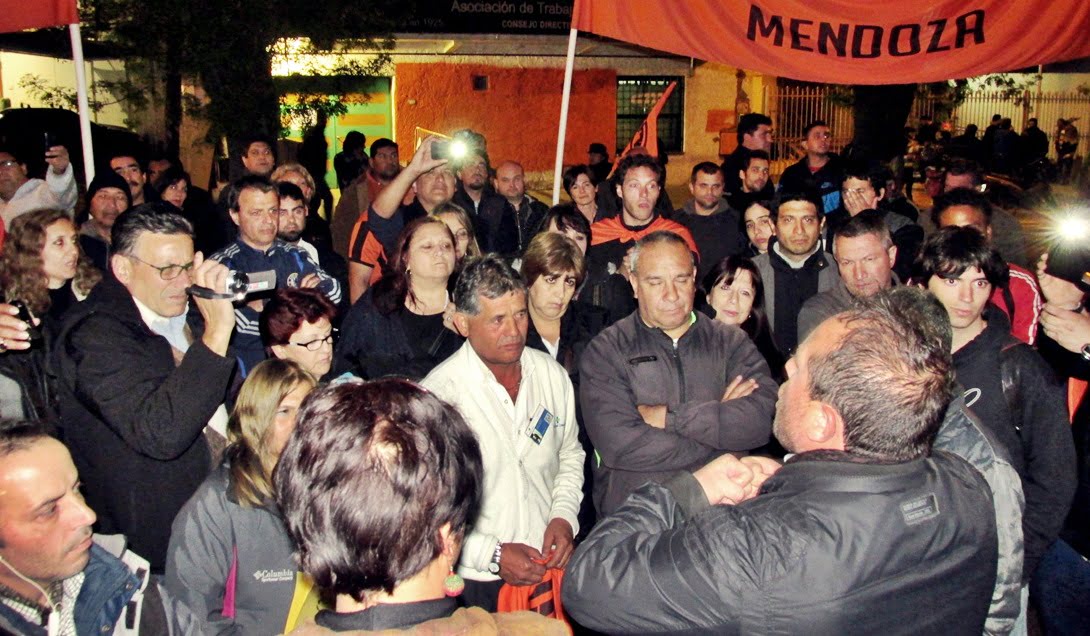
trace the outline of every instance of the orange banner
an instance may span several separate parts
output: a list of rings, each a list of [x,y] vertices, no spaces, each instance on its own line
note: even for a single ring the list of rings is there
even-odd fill
[[[24,0],[0,0],[0,33],[13,32],[29,29],[68,25],[79,22],[76,0],[32,0],[28,2]]]
[[[573,28],[671,53],[800,80],[846,84],[918,83],[963,78],[1090,56],[1090,3],[1086,0],[824,0],[575,0],[572,23]]]
[[[657,120],[666,102],[677,85],[676,81],[669,84],[663,93],[623,151],[617,156],[616,163],[628,155],[632,148],[638,146],[643,147],[651,156],[655,157],[659,156],[658,147]]]

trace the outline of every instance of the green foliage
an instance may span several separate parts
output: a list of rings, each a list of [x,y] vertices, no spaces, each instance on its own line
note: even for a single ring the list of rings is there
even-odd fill
[[[281,128],[281,107],[332,112],[343,107],[336,99],[324,99],[315,92],[302,92],[301,106],[280,104],[271,73],[273,56],[283,38],[308,38],[312,52],[331,52],[338,43],[346,41],[383,53],[392,47],[391,33],[415,8],[416,0],[322,0],[280,0],[274,3],[255,0],[82,0],[81,9],[86,37],[114,46],[126,61],[143,60],[150,84],[157,87],[184,77],[200,81],[210,100],[201,109],[186,111],[203,114],[211,123],[210,138],[218,139],[225,135],[234,139],[248,133],[276,134]],[[375,74],[374,64],[342,64],[335,72],[357,77]],[[148,94],[159,95],[158,89],[149,89]],[[174,91],[176,100],[181,100],[180,92]]]
[[[144,86],[127,78],[119,80],[99,80],[92,84],[88,96],[88,107],[91,112],[98,113],[108,106],[116,104],[123,106],[127,112],[126,123],[130,125],[134,124],[132,114],[146,107],[148,99]],[[72,110],[78,110],[77,90],[61,87],[37,75],[25,74],[17,81],[17,86],[27,91],[30,96],[47,108],[62,108]]]

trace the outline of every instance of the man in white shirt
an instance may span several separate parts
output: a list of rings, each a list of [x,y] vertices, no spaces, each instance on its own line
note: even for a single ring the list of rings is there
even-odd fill
[[[504,582],[526,586],[540,582],[548,568],[563,568],[571,556],[582,494],[584,452],[578,440],[574,391],[565,369],[545,353],[525,347],[528,322],[526,286],[517,273],[498,256],[491,255],[469,263],[460,276],[455,292],[455,326],[468,341],[424,379],[422,385],[458,408],[478,437],[484,461],[484,494],[480,512],[465,540],[458,571],[466,581],[465,604],[495,611],[498,592]]]
[[[10,227],[12,221],[23,213],[45,209],[60,209],[72,214],[78,197],[76,185],[67,149],[58,145],[49,148],[45,154],[45,161],[48,165],[45,179],[29,178],[26,161],[11,149],[0,149],[0,216],[5,226]]]

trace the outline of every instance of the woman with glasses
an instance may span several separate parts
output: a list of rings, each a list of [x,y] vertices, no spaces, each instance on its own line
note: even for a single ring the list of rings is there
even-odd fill
[[[273,469],[295,426],[297,412],[308,393],[316,386],[315,378],[295,362],[287,360],[267,360],[256,365],[242,385],[227,426],[228,445],[223,463],[208,477],[174,519],[167,556],[165,585],[172,595],[191,610],[200,625],[197,634],[279,634],[294,627],[288,623],[291,608],[309,594],[309,582],[300,580],[293,557],[294,548],[273,499]]]
[[[311,288],[281,288],[276,291],[272,298],[265,306],[259,318],[259,329],[267,354],[272,358],[291,360],[315,377],[321,379],[329,373],[333,357],[334,330],[332,324],[336,311],[335,306],[318,290]]]
[[[414,219],[401,232],[392,257],[385,267],[383,277],[352,306],[342,325],[343,337],[337,351],[335,370],[337,374],[351,372],[367,380],[394,375],[419,380],[462,345],[462,339],[449,323],[449,305],[448,283],[455,270],[456,257],[454,236],[445,222],[433,216]]]

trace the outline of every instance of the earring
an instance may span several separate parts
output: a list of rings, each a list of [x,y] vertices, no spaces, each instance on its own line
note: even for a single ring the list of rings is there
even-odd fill
[[[464,591],[465,585],[464,579],[454,571],[453,564],[450,564],[450,573],[445,579],[443,584],[444,592],[447,597],[457,597]]]

